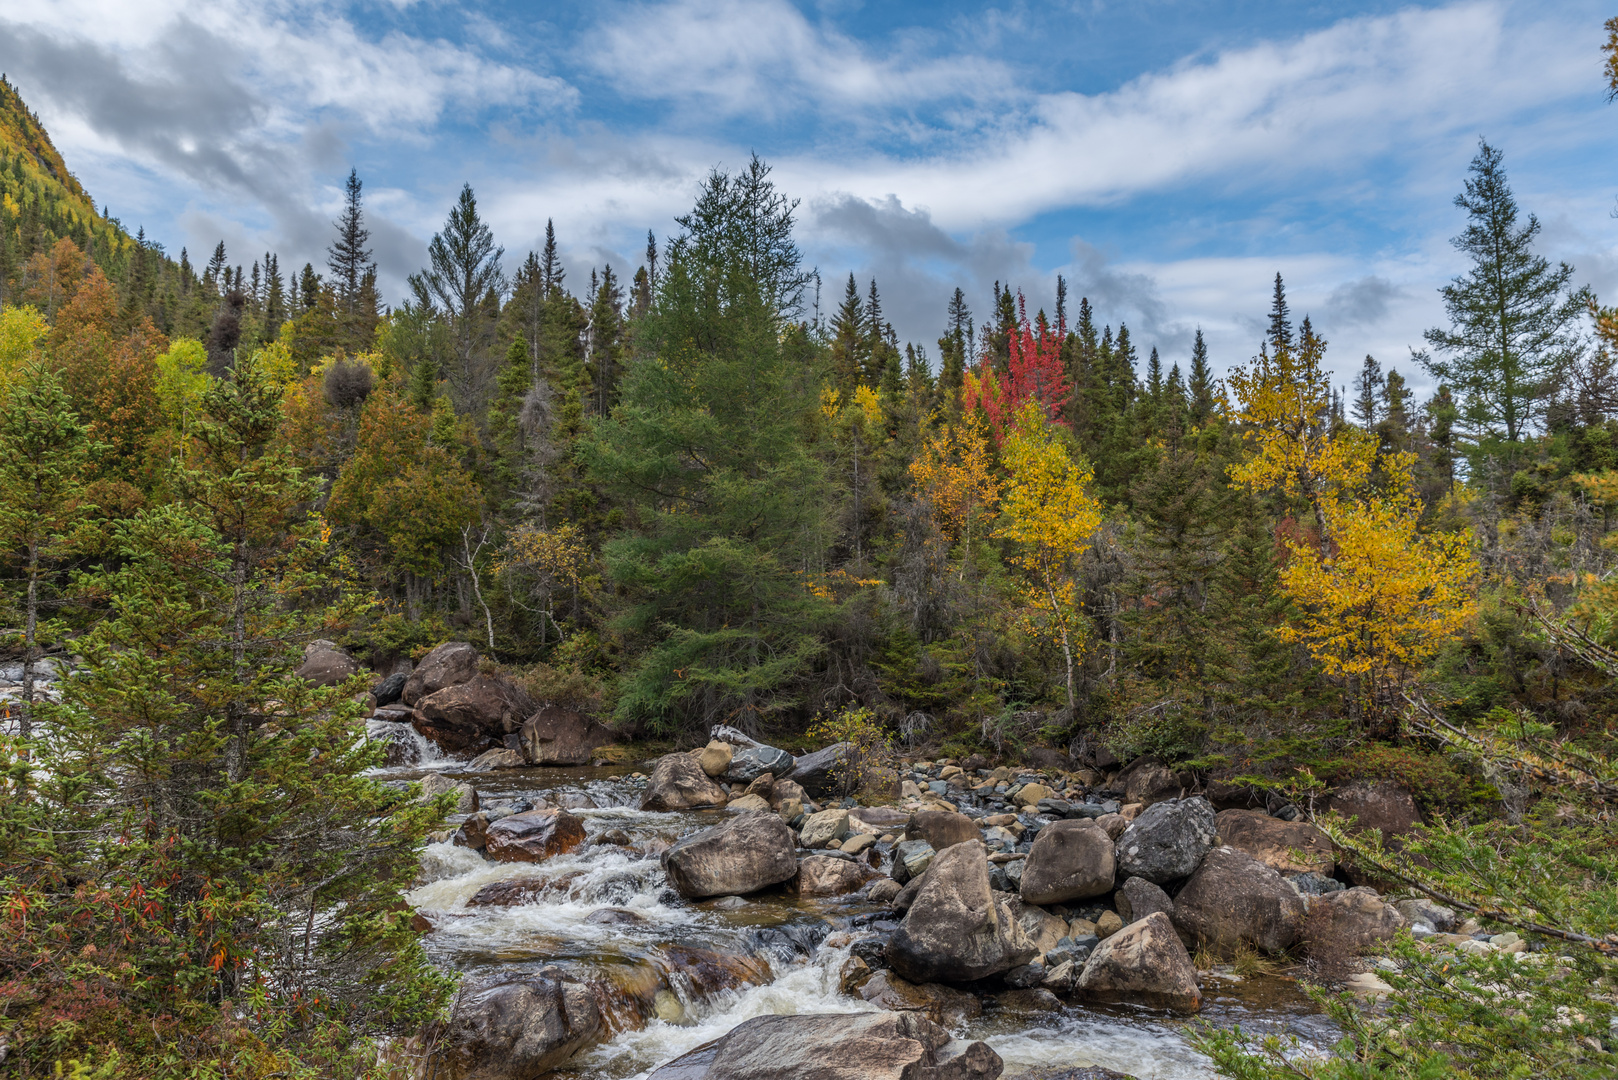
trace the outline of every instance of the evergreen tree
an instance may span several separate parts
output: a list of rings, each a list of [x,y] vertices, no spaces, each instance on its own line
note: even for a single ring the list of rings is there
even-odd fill
[[[1368,431],[1374,430],[1377,424],[1379,411],[1386,389],[1380,365],[1371,355],[1367,354],[1363,361],[1361,371],[1356,377],[1353,410],[1354,417],[1361,427]]]
[[[1456,205],[1467,212],[1470,223],[1452,245],[1473,259],[1472,269],[1440,290],[1451,327],[1429,329],[1424,336],[1438,358],[1424,351],[1415,355],[1432,376],[1460,393],[1463,417],[1479,439],[1502,435],[1508,445],[1518,443],[1555,389],[1553,376],[1579,349],[1577,323],[1590,303],[1588,289],[1569,290],[1574,268],[1563,262],[1555,269],[1532,249],[1542,226],[1533,214],[1519,227],[1519,210],[1504,171],[1501,152],[1482,141]]]
[[[438,306],[449,323],[455,358],[448,377],[453,399],[460,410],[476,415],[484,411],[498,359],[491,354],[494,325],[486,306],[489,296],[502,294],[507,284],[500,264],[505,250],[496,246],[491,229],[480,217],[472,188],[466,183],[441,232],[435,234],[428,246],[429,267],[408,279],[419,303]],[[553,231],[547,226],[547,258],[554,257]]]
[[[948,305],[947,314],[948,325],[945,334],[939,339],[940,361],[939,385],[946,398],[947,405],[952,409],[957,407],[968,359],[967,353],[972,341],[971,316],[962,288],[956,287]]]
[[[850,273],[845,290],[845,295],[832,324],[831,355],[831,368],[837,386],[846,398],[850,398],[856,388],[861,385],[868,365],[868,337],[865,332],[864,311],[854,275]]]
[[[552,294],[562,289],[565,279],[565,271],[560,261],[553,220],[548,218],[540,266],[540,279],[542,296],[547,298]]]
[[[603,268],[599,285],[594,292],[590,314],[590,353],[589,362],[594,378],[594,411],[603,417],[610,411],[615,400],[623,353],[622,294],[610,265]]]
[[[221,294],[229,288],[223,277],[229,270],[225,245],[221,239],[218,244],[205,269],[203,277],[203,284],[211,290]]]
[[[1207,350],[1200,325],[1196,331],[1193,347],[1187,391],[1189,399],[1191,422],[1198,427],[1204,426],[1212,415],[1214,407],[1213,382],[1207,358]]]
[[[355,314],[362,280],[372,265],[370,249],[366,247],[370,233],[364,226],[362,203],[362,184],[357,175],[357,169],[352,169],[345,187],[344,207],[339,220],[333,224],[338,236],[328,249],[327,264],[332,273],[339,309],[351,316]]]
[[[299,281],[302,312],[312,311],[318,303],[321,290],[321,280],[319,276],[313,269],[312,264],[307,262],[300,274]]]
[[[1272,353],[1279,354],[1283,351],[1292,349],[1294,345],[1292,323],[1281,274],[1278,271],[1275,277],[1267,338],[1268,347]]]

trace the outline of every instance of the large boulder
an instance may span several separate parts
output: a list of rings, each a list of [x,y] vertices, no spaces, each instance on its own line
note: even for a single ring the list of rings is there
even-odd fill
[[[726,1034],[655,1070],[648,1080],[926,1080],[994,1080],[1002,1074],[1003,1062],[985,1043],[953,1040],[947,1031],[916,1011],[886,1011],[857,1014],[764,1015],[745,1021]]]
[[[798,872],[793,831],[777,814],[745,812],[715,827],[684,838],[662,854],[662,864],[675,890],[688,899],[729,895],[743,895],[793,878]]]
[[[1303,927],[1307,907],[1299,894],[1273,869],[1244,852],[1222,846],[1207,853],[1199,867],[1174,898],[1173,923],[1191,943],[1203,942],[1225,951],[1245,942],[1270,953],[1280,953],[1296,942]]]
[[[1141,804],[1145,806],[1181,798],[1188,786],[1188,777],[1178,775],[1165,766],[1154,761],[1148,761],[1132,767],[1125,780],[1125,802]]]
[[[1075,990],[1091,1000],[1139,1003],[1183,1013],[1195,1012],[1201,1007],[1195,967],[1167,914],[1155,913],[1112,934],[1096,946],[1075,983]]]
[[[709,742],[705,748],[696,755],[699,764],[706,775],[713,778],[721,777],[726,773],[736,750],[731,744],[716,739]]]
[[[978,844],[957,844],[936,854],[900,927],[889,940],[885,954],[891,967],[910,982],[970,982],[1026,963],[1037,954],[1005,902],[992,894],[985,850]]]
[[[333,642],[318,639],[305,646],[303,663],[293,672],[314,686],[321,687],[340,684],[359,672],[359,665],[357,661]]]
[[[541,808],[500,818],[488,825],[485,834],[485,851],[490,858],[502,862],[539,862],[574,850],[583,845],[586,837],[582,820],[563,809]]]
[[[840,766],[846,761],[850,743],[837,743],[795,759],[795,765],[785,776],[801,786],[812,795],[821,796],[840,786],[844,778],[839,771]]]
[[[440,689],[418,700],[413,723],[417,730],[447,751],[482,750],[490,744],[500,742],[506,734],[516,732],[533,708],[533,702],[524,691],[503,679],[494,676],[476,675],[467,681]]]
[[[735,751],[725,776],[726,780],[732,783],[749,783],[767,771],[774,776],[784,776],[792,772],[794,765],[794,757],[785,750],[767,746],[762,746]]]
[[[672,811],[725,805],[727,798],[724,790],[704,772],[699,762],[689,754],[668,754],[657,761],[642,796],[639,810]]]
[[[1395,783],[1385,782],[1352,784],[1336,790],[1328,799],[1326,809],[1354,819],[1354,831],[1373,829],[1379,830],[1385,843],[1402,836],[1421,823],[1420,813],[1409,790]]]
[[[1036,905],[1024,902],[1021,898],[1013,895],[1005,901],[1008,909],[1021,928],[1038,955],[1042,955],[1055,947],[1060,940],[1069,935],[1067,922]]]
[[[873,879],[883,876],[880,872],[857,860],[817,855],[804,858],[798,865],[797,875],[789,883],[788,890],[801,897],[822,897],[839,896],[857,892]]]
[[[925,840],[937,851],[968,841],[975,841],[981,838],[980,829],[974,820],[958,812],[923,810],[914,814],[910,820],[904,834],[907,840]]]
[[[1127,879],[1115,895],[1115,906],[1121,919],[1127,924],[1139,921],[1156,912],[1163,912],[1173,918],[1174,902],[1159,886],[1137,876]]]
[[[1206,799],[1198,798],[1157,803],[1147,808],[1130,824],[1116,844],[1118,870],[1121,876],[1138,876],[1160,885],[1188,876],[1195,870],[1204,855],[1217,841],[1214,811]]]
[[[1087,819],[1057,821],[1040,830],[1027,856],[1019,888],[1021,898],[1032,904],[1056,904],[1100,895],[1112,891],[1115,873],[1114,845],[1107,833]]]
[[[440,1075],[457,1080],[538,1080],[563,1064],[577,1052],[603,1039],[608,1033],[597,1003],[597,990],[554,969],[545,969],[536,973],[464,988],[437,1040]]]
[[[811,815],[804,822],[800,831],[800,842],[803,847],[813,849],[826,847],[830,842],[841,839],[848,832],[849,810],[835,806]]]
[[[1409,923],[1395,905],[1384,902],[1374,890],[1364,887],[1355,887],[1323,896],[1314,902],[1328,913],[1318,920],[1326,926],[1317,928],[1315,919],[1311,918],[1311,949],[1319,948],[1321,938],[1328,938],[1339,948],[1356,953],[1363,952],[1393,937]]]
[[[402,700],[413,707],[419,700],[444,688],[469,681],[478,674],[478,655],[475,648],[467,642],[447,642],[436,647],[424,657],[407,679],[402,689]]]
[[[1216,814],[1216,828],[1220,843],[1244,852],[1281,873],[1313,872],[1329,876],[1335,863],[1333,846],[1330,839],[1319,829],[1306,821],[1285,821],[1270,817],[1262,811],[1246,809],[1227,809]]]
[[[371,692],[378,708],[399,703],[402,698],[403,689],[408,677],[404,672],[396,672],[375,685]]]
[[[612,735],[608,729],[582,713],[555,705],[545,705],[522,723],[519,734],[522,753],[528,764],[551,766],[587,765],[597,747],[611,741]]]

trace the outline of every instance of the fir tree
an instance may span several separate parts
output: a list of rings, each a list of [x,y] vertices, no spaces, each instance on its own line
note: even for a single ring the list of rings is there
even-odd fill
[[[946,397],[946,402],[952,409],[957,405],[967,363],[967,352],[971,344],[971,315],[962,288],[956,287],[948,304],[946,333],[939,338],[940,362],[939,387]]]
[[[1204,426],[1212,415],[1214,406],[1213,382],[1207,358],[1207,350],[1200,325],[1196,331],[1193,347],[1187,391],[1189,399],[1191,422],[1198,427]]]
[[[1380,405],[1385,394],[1385,385],[1380,365],[1369,353],[1364,359],[1361,370],[1355,380],[1355,394],[1352,414],[1363,429],[1373,431],[1377,424]]]
[[[441,232],[435,234],[428,246],[429,267],[408,279],[413,292],[424,302],[436,304],[449,323],[454,349],[454,362],[448,377],[454,402],[463,411],[478,415],[484,411],[497,358],[490,354],[494,325],[486,306],[492,296],[496,305],[507,284],[501,266],[504,250],[495,244],[492,232],[480,216],[472,187],[466,183]],[[548,225],[546,259],[554,258],[554,236]]]
[[[831,367],[836,384],[846,399],[850,399],[855,389],[862,384],[868,364],[868,337],[865,331],[863,307],[854,275],[850,273],[845,290],[845,295],[832,324],[832,337],[830,345]]]
[[[357,169],[352,169],[345,187],[344,207],[340,219],[333,224],[338,235],[328,250],[327,264],[332,273],[339,308],[345,315],[354,316],[359,310],[361,286],[367,272],[373,268],[370,249],[366,247],[370,233],[364,226],[362,203],[362,184],[357,175]]]
[[[1292,325],[1281,274],[1277,272],[1274,282],[1272,301],[1267,336],[1267,341],[1270,351],[1275,354],[1292,349],[1294,345]]]
[[[546,298],[562,289],[565,279],[565,271],[560,261],[553,220],[548,217],[540,265],[540,279],[542,296]]]

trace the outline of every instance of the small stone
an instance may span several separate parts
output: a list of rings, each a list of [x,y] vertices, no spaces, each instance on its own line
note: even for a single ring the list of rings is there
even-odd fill
[[[850,854],[858,855],[876,844],[876,838],[869,833],[860,833],[849,836],[840,846],[842,851]]]
[[[847,833],[849,816],[847,809],[833,808],[811,815],[805,822],[801,831],[801,842],[803,847],[810,848],[824,847],[830,840],[839,840]]]
[[[1117,913],[1112,911],[1108,911],[1103,913],[1096,923],[1096,935],[1103,940],[1120,931],[1124,925],[1123,921]]]

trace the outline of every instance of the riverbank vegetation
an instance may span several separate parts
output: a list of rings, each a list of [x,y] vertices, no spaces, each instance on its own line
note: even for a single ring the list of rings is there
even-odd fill
[[[1471,269],[1443,293],[1448,319],[1412,359],[1364,359],[1346,395],[1330,385],[1328,328],[1293,310],[1277,274],[1266,331],[1248,359],[1164,355],[1065,286],[1042,298],[1002,283],[976,313],[961,290],[941,299],[937,341],[900,343],[873,280],[823,284],[793,243],[794,204],[760,161],[713,175],[627,283],[609,266],[569,279],[549,230],[543,250],[508,259],[466,187],[397,307],[378,297],[356,175],[324,269],[283,270],[272,253],[236,267],[221,244],[201,270],[96,212],[9,85],[0,173],[0,531],[7,545],[6,648],[26,666],[4,755],[0,1036],[16,1076],[44,1076],[60,1060],[96,1076],[326,1075],[380,1066],[365,1042],[415,1031],[446,999],[396,900],[443,805],[406,803],[364,776],[373,752],[355,746],[358,684],[313,690],[291,675],[308,640],[332,639],[382,672],[450,638],[473,640],[533,692],[608,718],[621,735],[696,744],[719,722],[787,741],[842,714],[936,755],[1051,753],[1087,762],[1151,755],[1178,769],[1307,798],[1317,786],[1393,779],[1411,788],[1433,828],[1396,852],[1339,829],[1338,841],[1371,868],[1551,944],[1539,968],[1493,959],[1442,970],[1406,948],[1389,1019],[1334,1005],[1351,1042],[1319,1071],[1231,1040],[1211,1045],[1232,1076],[1577,1076],[1608,1048],[1614,934],[1612,836],[1615,604],[1609,507],[1618,496],[1618,315],[1534,252],[1538,222],[1515,204],[1500,151],[1480,145],[1455,220]],[[52,701],[34,693],[37,666],[70,655],[81,665]]]

